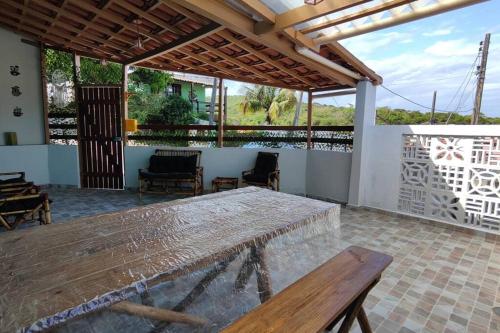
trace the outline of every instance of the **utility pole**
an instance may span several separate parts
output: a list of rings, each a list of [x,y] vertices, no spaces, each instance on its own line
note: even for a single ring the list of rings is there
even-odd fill
[[[482,51],[481,58],[481,62],[479,67],[478,65],[478,74],[477,72],[478,77],[475,98],[473,112],[471,119],[471,124],[474,125],[478,124],[480,115],[482,98],[483,90],[484,86],[487,63],[489,46],[490,40],[490,33],[486,33],[484,41],[480,42],[480,51]]]
[[[434,91],[433,96],[432,108],[431,113],[430,123],[431,125],[435,124],[435,107],[436,103],[437,91]]]

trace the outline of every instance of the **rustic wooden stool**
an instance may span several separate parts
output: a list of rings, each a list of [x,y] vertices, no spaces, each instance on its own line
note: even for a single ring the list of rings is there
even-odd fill
[[[212,180],[212,192],[218,192],[222,189],[237,189],[238,187],[238,183],[239,179],[235,177],[216,177],[216,178]]]

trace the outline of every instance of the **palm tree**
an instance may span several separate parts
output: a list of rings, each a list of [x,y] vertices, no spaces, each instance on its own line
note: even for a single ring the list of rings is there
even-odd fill
[[[241,105],[244,114],[248,111],[254,112],[262,110],[266,112],[266,123],[271,124],[277,120],[280,116],[294,107],[297,101],[294,92],[290,90],[260,85],[256,85],[252,87],[245,87],[246,89],[245,97]]]

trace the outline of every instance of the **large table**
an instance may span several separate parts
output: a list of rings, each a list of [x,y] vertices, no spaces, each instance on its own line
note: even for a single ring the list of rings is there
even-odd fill
[[[39,330],[49,328],[81,315],[119,304],[133,295],[147,293],[147,288],[156,283],[169,280],[203,267],[228,260],[247,248],[251,248],[250,254],[256,260],[261,260],[261,248],[273,238],[314,222],[338,220],[339,207],[334,204],[254,187],[240,189],[198,197],[155,204],[117,212],[79,219],[65,223],[48,225],[0,234],[0,332]],[[262,274],[258,277],[263,296],[262,301],[271,296],[265,292],[268,277]]]

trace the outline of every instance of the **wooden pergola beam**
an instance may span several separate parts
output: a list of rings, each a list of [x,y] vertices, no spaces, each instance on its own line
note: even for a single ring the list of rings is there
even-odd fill
[[[413,6],[411,11],[395,13],[390,17],[367,23],[354,26],[354,27],[337,32],[315,38],[314,42],[318,45],[326,44],[330,42],[352,37],[363,34],[398,25],[445,12],[483,2],[488,1],[489,0],[438,0],[437,2],[426,5],[422,5],[418,7]]]
[[[330,50],[336,54],[342,59],[353,67],[360,73],[372,80],[374,84],[378,85],[383,82],[383,78],[377,74],[356,57],[344,47],[339,43],[334,41],[326,45]]]
[[[222,30],[216,34],[220,36],[241,48],[249,53],[254,55],[259,58],[269,63],[273,66],[288,74],[296,79],[305,83],[305,84],[315,86],[316,84],[311,80],[302,74],[299,74],[290,69],[287,68],[277,60],[274,60],[269,56],[262,51],[256,50],[249,45],[243,40],[239,40],[226,30]]]
[[[268,23],[271,24],[275,24],[276,20],[276,14],[263,3],[259,0],[239,0],[247,9],[257,14]]]
[[[250,18],[224,3],[214,0],[206,0],[202,1],[192,0],[168,0],[167,3],[174,2],[202,15],[240,34],[263,44],[271,46],[277,51],[288,57],[309,67],[316,70],[324,76],[328,77],[342,85],[347,85],[352,87],[356,86],[356,81],[352,78],[347,76],[297,53],[293,48],[289,41],[281,38],[275,34],[270,34],[256,35],[254,32],[254,21]]]
[[[351,89],[347,90],[343,90],[326,93],[318,94],[311,95],[314,99],[321,98],[325,98],[332,97],[349,95],[356,94],[356,89]]]
[[[260,34],[281,31],[285,29],[301,23],[315,19],[319,17],[337,12],[361,4],[371,1],[372,0],[325,0],[314,6],[308,5],[304,5],[290,10],[282,14],[276,15],[274,24],[267,22],[258,22],[255,26],[255,33]]]
[[[312,147],[312,106],[313,98],[312,91],[310,90],[308,91],[307,110],[307,133],[306,131],[307,137],[306,141],[307,145],[307,149],[310,150]]]
[[[338,18],[310,26],[299,31],[305,35],[306,34],[338,25],[352,21],[379,13],[384,11],[404,5],[418,0],[391,0],[369,8],[361,10],[357,12],[350,14],[341,16]]]
[[[209,24],[189,34],[183,36],[169,43],[163,45],[157,48],[152,49],[140,55],[131,58],[126,61],[126,65],[132,65],[152,58],[181,48],[185,46],[200,40],[214,33],[223,29],[223,27],[216,23],[209,23]]]
[[[222,100],[224,88],[223,87],[223,82],[224,82],[222,78],[219,78],[218,83],[219,83],[218,90],[218,124],[217,129],[218,143],[218,147],[221,148],[224,146],[223,138],[224,136],[224,121],[223,112],[224,114],[223,105],[223,98]]]
[[[265,25],[274,26],[275,24],[277,15],[271,10],[263,3],[259,0],[239,0],[249,11],[265,20],[261,22],[255,23],[254,30],[259,35],[258,27],[263,24]],[[281,33],[295,43],[299,44],[300,46],[307,47],[314,50],[318,52],[320,50],[316,45],[312,40],[312,39],[306,36],[292,27],[287,27],[282,29]]]

